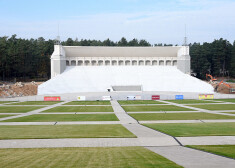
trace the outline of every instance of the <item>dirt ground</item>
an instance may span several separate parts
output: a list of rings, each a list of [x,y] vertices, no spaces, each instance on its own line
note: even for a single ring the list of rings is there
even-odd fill
[[[218,87],[217,91],[218,93],[229,94],[230,94],[230,89],[226,86],[222,84]],[[218,85],[220,81],[216,82],[211,84],[214,88]],[[229,83],[229,85],[233,88],[235,88],[235,83]]]
[[[17,97],[24,96],[37,95],[37,91],[38,85],[39,85],[43,82],[18,82],[14,84],[14,83],[1,82],[0,87],[0,97]]]

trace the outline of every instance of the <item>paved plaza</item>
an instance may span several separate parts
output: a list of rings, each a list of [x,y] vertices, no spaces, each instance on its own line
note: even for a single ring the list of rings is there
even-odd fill
[[[145,126],[141,124],[152,124],[156,123],[160,124],[169,123],[217,123],[234,123],[235,119],[193,120],[158,120],[138,121],[129,114],[144,114],[142,113],[159,114],[165,113],[169,114],[192,113],[218,114],[222,116],[226,116],[231,117],[235,116],[232,112],[235,112],[235,109],[226,111],[232,113],[225,113],[226,110],[209,110],[201,108],[198,108],[188,105],[170,102],[161,100],[160,102],[165,104],[165,106],[171,105],[188,109],[188,111],[168,111],[136,112],[126,112],[120,104],[114,99],[109,106],[113,107],[113,112],[43,112],[46,110],[59,107],[67,107],[70,105],[64,105],[70,101],[65,101],[50,105],[40,105],[44,107],[39,109],[23,113],[1,113],[1,115],[14,115],[0,118],[0,126],[12,126],[16,125],[20,126],[41,125],[82,125],[86,124],[91,125],[120,124],[137,137],[135,138],[70,138],[62,139],[64,138],[50,139],[10,139],[0,140],[0,148],[34,148],[69,147],[107,147],[142,146],[182,166],[191,168],[196,167],[235,167],[235,160],[233,159],[186,147],[185,145],[235,145],[235,136],[206,136],[184,137],[175,137]],[[93,114],[102,115],[111,114],[115,114],[119,121],[61,121],[39,122],[9,122],[5,120],[17,119],[35,115],[80,115],[88,114],[93,115]],[[0,103],[0,107],[4,107],[13,106],[15,103],[8,103]],[[211,105],[216,104],[235,104],[221,101],[208,103]],[[163,104],[156,104],[154,105],[147,105],[150,106],[159,106]],[[73,107],[80,107],[84,105],[73,105]],[[95,106],[93,105],[86,105],[86,107],[91,106]],[[16,109],[19,105],[15,105]],[[31,105],[23,105],[26,107]],[[105,106],[103,105],[95,105],[98,106]]]

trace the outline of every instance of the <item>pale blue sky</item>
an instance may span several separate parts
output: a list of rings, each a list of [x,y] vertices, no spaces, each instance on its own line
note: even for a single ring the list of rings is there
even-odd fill
[[[57,24],[59,23],[61,40],[65,40],[69,37],[81,39],[81,38],[103,40],[109,38],[115,41],[119,40],[123,36],[129,40],[134,38],[145,39],[152,43],[165,43],[182,44],[184,35],[184,25],[187,24],[187,34],[189,38],[189,42],[210,42],[221,37],[230,40],[232,43],[235,39],[235,0],[154,0],[0,0],[0,36],[16,34],[20,37],[25,38],[36,38],[41,36],[47,39],[57,37]]]

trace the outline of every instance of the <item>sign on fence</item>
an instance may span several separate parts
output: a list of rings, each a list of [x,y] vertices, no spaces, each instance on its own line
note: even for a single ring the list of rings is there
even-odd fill
[[[127,96],[127,100],[135,100],[137,98],[134,96]]]
[[[200,94],[199,96],[199,100],[206,99],[214,99],[214,95],[212,94]]]
[[[152,100],[160,100],[160,95],[152,95]]]
[[[62,99],[58,96],[44,96],[44,101],[60,101]]]
[[[182,95],[175,95],[175,99],[178,100],[183,100],[184,98],[184,96]]]
[[[102,100],[108,101],[106,100],[111,101],[112,100],[111,96],[102,96]]]
[[[78,96],[77,99],[79,101],[85,101],[86,100],[86,96]]]

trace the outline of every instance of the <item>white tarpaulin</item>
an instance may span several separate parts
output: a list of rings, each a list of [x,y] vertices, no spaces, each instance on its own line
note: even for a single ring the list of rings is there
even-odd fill
[[[213,87],[209,84],[196,78],[189,75],[183,73],[175,67],[167,66],[72,66],[66,68],[65,72],[53,78],[42,84],[38,88],[38,95],[53,94],[73,93],[86,92],[105,92],[109,88],[113,86],[129,86],[142,85],[142,91],[162,91],[185,92],[209,93],[213,93]]]

